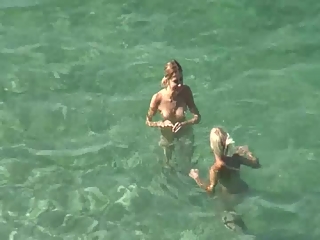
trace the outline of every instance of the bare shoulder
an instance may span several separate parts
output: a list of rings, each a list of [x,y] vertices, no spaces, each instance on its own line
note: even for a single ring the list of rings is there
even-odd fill
[[[162,100],[165,93],[165,89],[163,89],[159,90],[156,94],[153,94],[157,96],[154,98],[158,99],[156,100],[160,102]]]
[[[184,98],[189,99],[193,96],[193,94],[191,88],[187,85],[183,85],[183,90],[182,88],[181,94]]]
[[[162,96],[163,95],[162,90],[158,91],[157,93],[153,94],[151,98],[150,105],[152,107],[156,106],[161,102]]]
[[[161,97],[162,97],[166,90],[164,89],[159,90],[156,94],[157,94]]]
[[[188,95],[192,94],[192,90],[191,90],[190,86],[186,85],[183,85],[183,92],[184,94],[188,94]]]

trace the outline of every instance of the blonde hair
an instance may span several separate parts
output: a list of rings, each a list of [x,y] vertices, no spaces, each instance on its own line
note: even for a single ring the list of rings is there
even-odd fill
[[[165,64],[164,71],[164,76],[162,80],[161,81],[161,85],[162,87],[166,87],[168,86],[168,82],[172,77],[172,76],[178,72],[182,73],[182,68],[178,61],[177,61],[173,59]]]
[[[228,155],[230,151],[229,150],[229,144],[228,146],[226,142],[227,140],[229,135],[228,134],[223,128],[219,127],[214,127],[216,128],[212,128],[210,132],[210,147],[213,152],[219,157],[222,157]]]

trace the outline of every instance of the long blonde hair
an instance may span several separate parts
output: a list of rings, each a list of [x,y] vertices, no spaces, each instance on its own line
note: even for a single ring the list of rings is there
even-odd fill
[[[233,149],[229,147],[232,145],[233,141],[230,137],[229,139],[229,135],[223,128],[219,127],[214,127],[216,128],[212,128],[210,132],[210,147],[213,152],[219,157],[221,158],[228,155],[232,152]]]

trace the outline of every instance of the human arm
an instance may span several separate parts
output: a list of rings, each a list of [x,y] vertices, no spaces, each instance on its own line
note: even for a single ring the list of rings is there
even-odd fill
[[[189,125],[198,124],[201,120],[201,115],[194,101],[194,99],[192,91],[190,87],[185,85],[185,95],[186,103],[188,107],[190,112],[193,114],[193,118],[192,118],[189,120],[183,122],[182,125]]]
[[[198,186],[204,190],[208,193],[212,193],[218,182],[218,170],[214,164],[210,169],[209,172],[209,184],[205,184],[204,181],[200,179],[199,174],[199,170],[197,169],[191,169],[189,176],[195,180]]]
[[[248,146],[239,146],[241,147],[237,147],[236,154],[238,155],[240,162],[240,164],[250,167],[254,169],[262,168],[258,158],[248,149]]]

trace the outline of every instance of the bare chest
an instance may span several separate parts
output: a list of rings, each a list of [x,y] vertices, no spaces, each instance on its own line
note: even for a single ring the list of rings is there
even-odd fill
[[[159,110],[162,115],[165,119],[179,119],[184,118],[185,112],[187,109],[186,103],[185,102],[183,98],[178,98],[173,100],[167,99],[163,99],[159,107]]]

